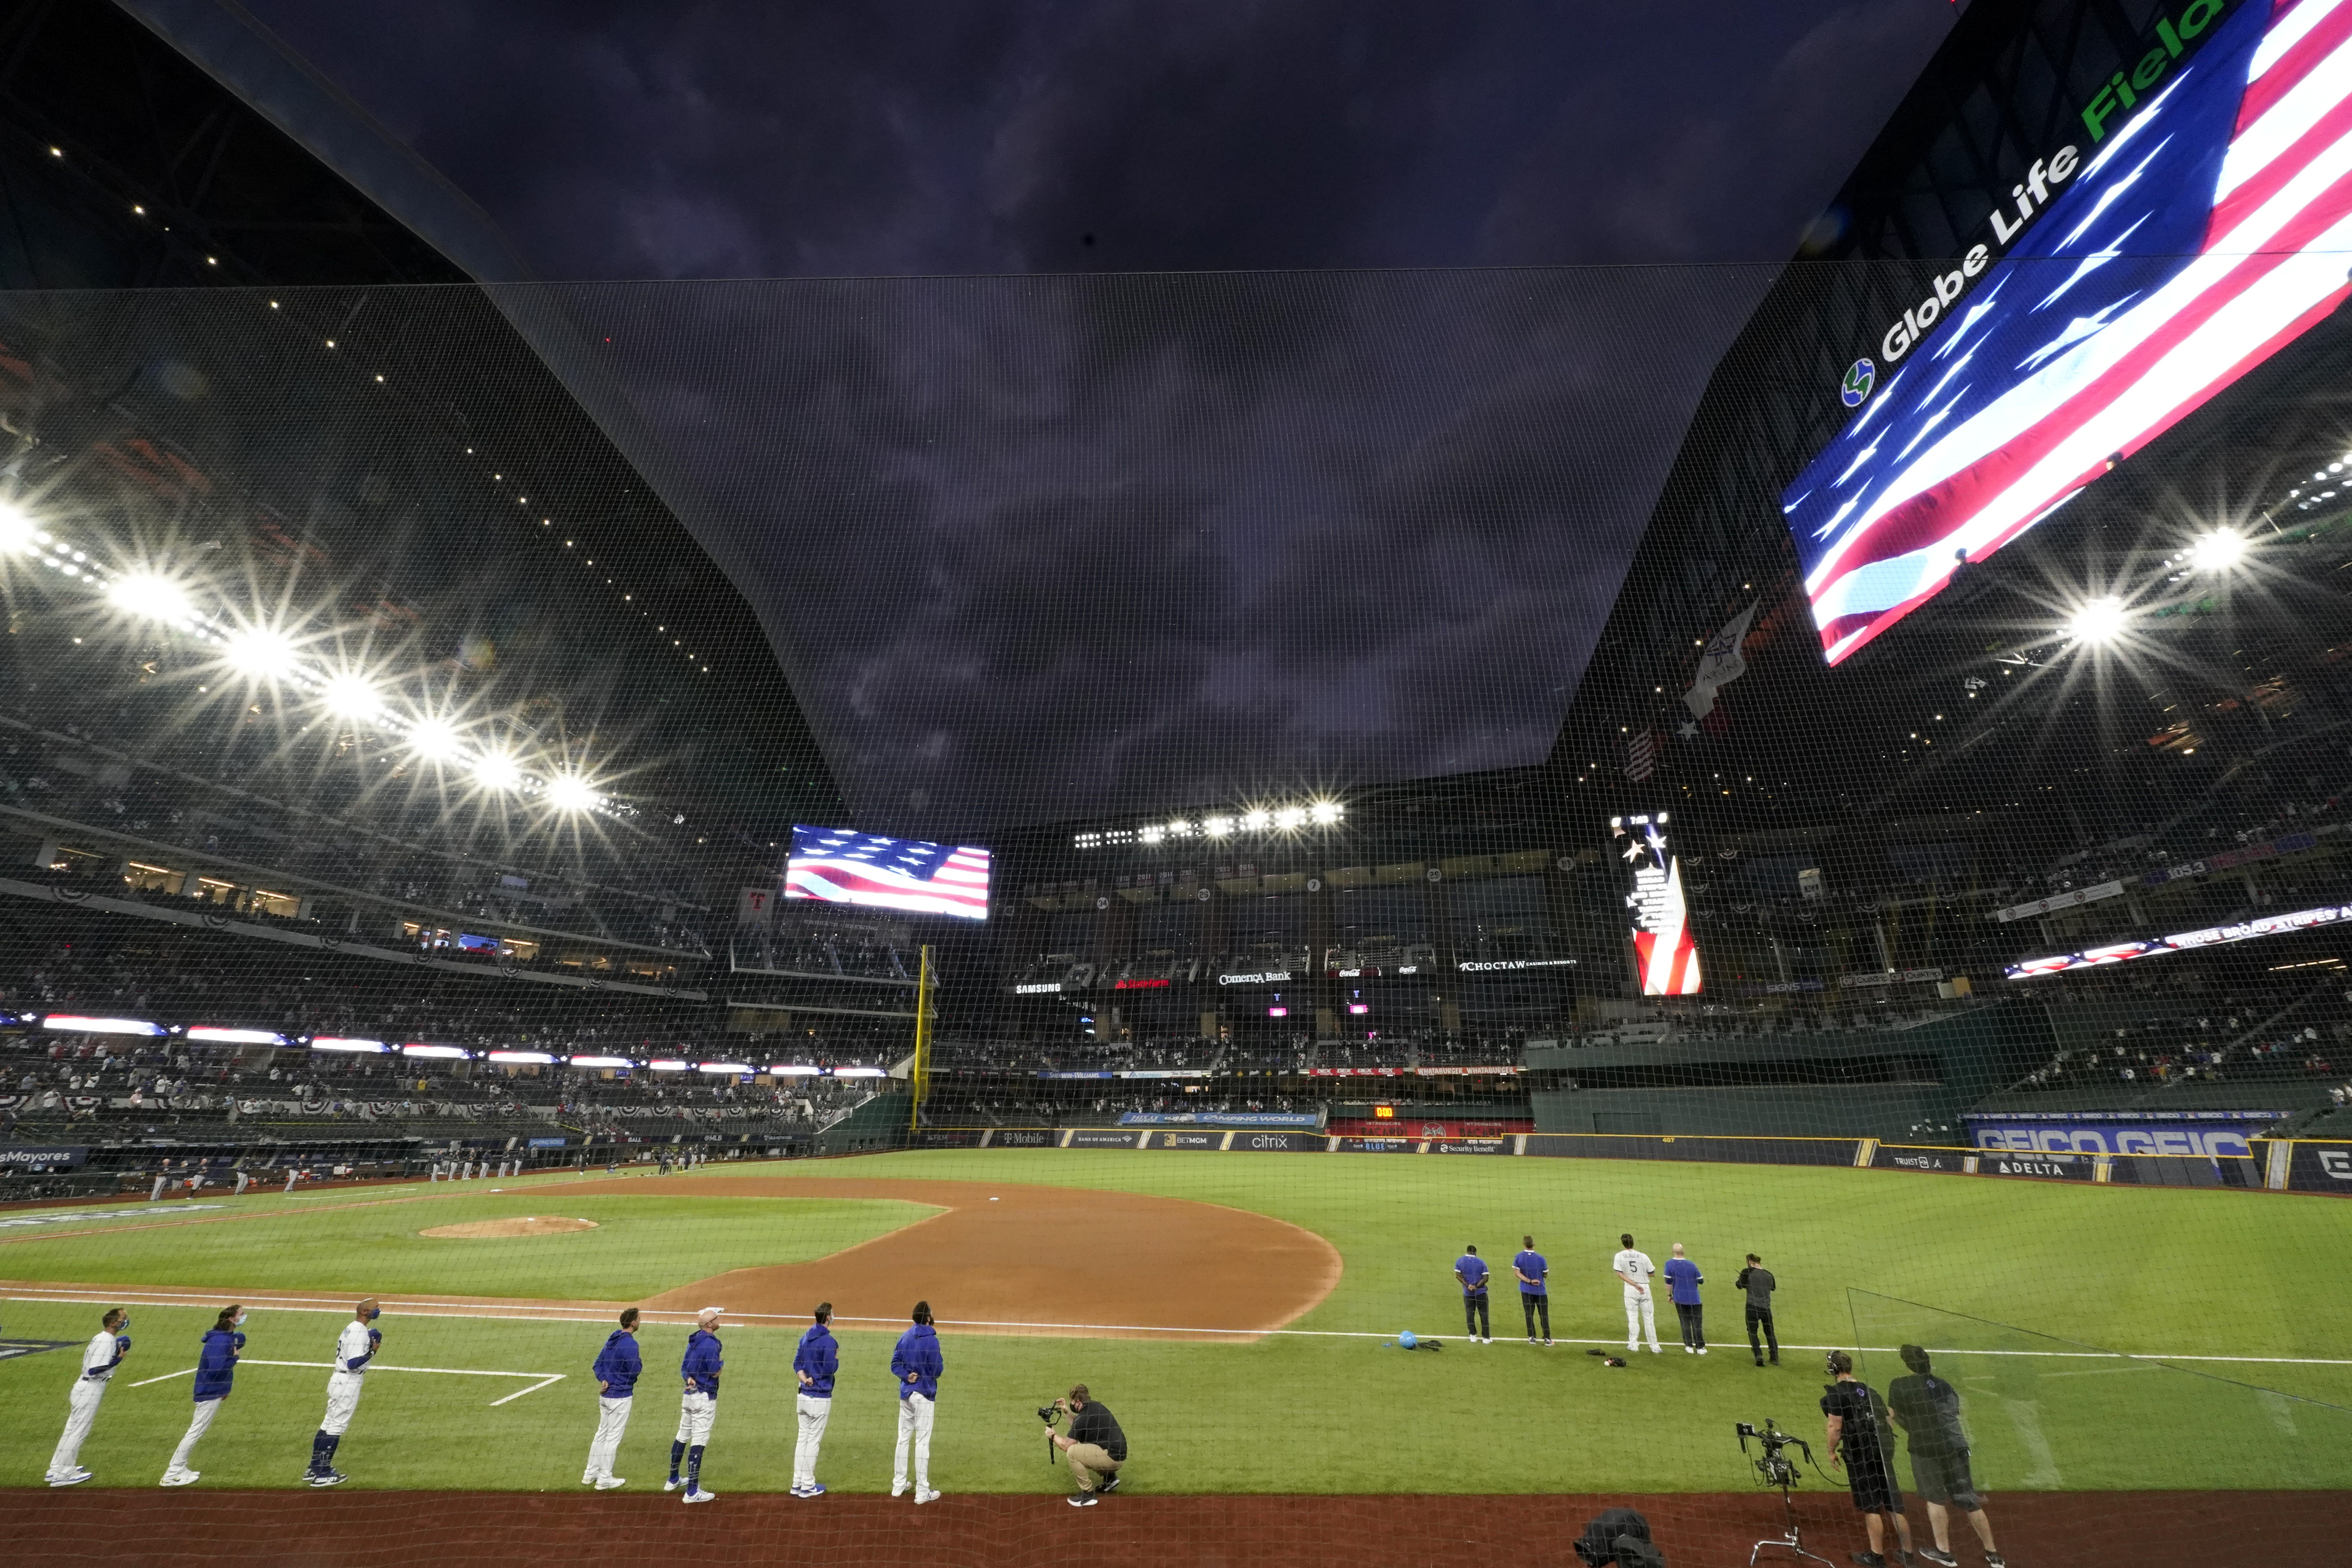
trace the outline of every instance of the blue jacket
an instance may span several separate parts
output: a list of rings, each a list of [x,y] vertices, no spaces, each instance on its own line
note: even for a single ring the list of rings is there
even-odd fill
[[[812,1397],[829,1398],[833,1392],[837,1367],[837,1343],[824,1324],[815,1324],[804,1332],[796,1349],[793,1363],[793,1371],[806,1373],[812,1381],[799,1387],[799,1392]]]
[[[246,1343],[246,1335],[233,1331],[216,1330],[204,1333],[194,1381],[194,1398],[196,1403],[225,1397],[231,1392],[236,1353]]]
[[[696,1389],[714,1396],[718,1394],[720,1371],[723,1365],[720,1341],[709,1332],[698,1329],[690,1337],[680,1367],[682,1378],[690,1380]]]
[[[611,1333],[594,1361],[591,1376],[607,1385],[601,1397],[625,1398],[632,1397],[635,1380],[642,1374],[642,1357],[632,1332],[616,1329]]]
[[[1676,1258],[1668,1261],[1662,1269],[1670,1284],[1673,1301],[1679,1305],[1699,1305],[1701,1299],[1698,1287],[1705,1281],[1696,1264],[1685,1258]]]
[[[937,1399],[937,1381],[944,1368],[936,1333],[929,1324],[913,1324],[898,1341],[891,1361],[891,1371],[898,1382],[898,1394],[902,1401],[911,1394],[922,1394],[926,1398]],[[906,1381],[909,1373],[916,1374],[913,1382]]]

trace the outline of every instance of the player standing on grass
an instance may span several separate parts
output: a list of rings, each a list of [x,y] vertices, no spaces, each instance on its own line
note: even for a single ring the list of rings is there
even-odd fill
[[[698,1328],[690,1337],[679,1369],[683,1383],[680,1418],[671,1450],[669,1473],[664,1486],[665,1492],[685,1487],[684,1503],[691,1504],[710,1501],[716,1495],[699,1487],[698,1476],[706,1447],[714,1422],[720,1373],[723,1368],[722,1345],[716,1334],[722,1309],[708,1306],[698,1314]],[[682,1458],[688,1462],[685,1479],[680,1481],[679,1466]]]
[[[201,1477],[187,1466],[194,1447],[206,1431],[232,1389],[235,1363],[247,1339],[238,1329],[246,1318],[241,1305],[233,1304],[222,1310],[213,1329],[203,1336],[194,1384],[194,1411],[189,1427],[174,1452],[160,1483],[163,1488],[191,1485]]]
[[[328,1398],[324,1418],[314,1437],[312,1456],[304,1479],[314,1489],[341,1484],[347,1478],[331,1466],[337,1448],[354,1415],[361,1393],[364,1373],[382,1343],[382,1332],[372,1326],[382,1311],[376,1300],[371,1297],[356,1303],[353,1321],[344,1326],[336,1344],[334,1366],[328,1384]]]
[[[803,1334],[794,1352],[793,1369],[798,1385],[796,1410],[798,1428],[791,1496],[808,1500],[824,1495],[826,1489],[814,1478],[822,1439],[830,1417],[837,1362],[837,1345],[828,1329],[832,1303],[824,1301],[815,1308],[813,1326]]]
[[[1549,1321],[1548,1263],[1544,1256],[1534,1250],[1533,1237],[1523,1235],[1523,1249],[1513,1258],[1513,1269],[1521,1294],[1523,1312],[1528,1343],[1538,1343],[1538,1321],[1541,1321],[1541,1344],[1551,1344]]]
[[[908,1486],[908,1453],[912,1445],[915,1500],[919,1505],[935,1500],[941,1495],[929,1487],[928,1473],[930,1445],[934,1424],[938,1378],[943,1371],[943,1363],[928,1301],[919,1301],[911,1311],[912,1326],[901,1335],[893,1352],[891,1369],[898,1384],[899,1410],[891,1497],[903,1496]]]
[[[91,1479],[91,1472],[78,1464],[78,1455],[92,1426],[108,1383],[131,1349],[128,1311],[115,1307],[102,1315],[101,1329],[86,1345],[78,1377],[69,1395],[68,1419],[44,1478],[52,1488],[77,1485]]]
[[[1686,1257],[1683,1243],[1674,1243],[1670,1249],[1670,1258],[1664,1270],[1680,1324],[1681,1337],[1685,1353],[1706,1354],[1706,1347],[1703,1331],[1703,1307],[1699,1290],[1705,1277]]]
[[[599,1416],[582,1481],[602,1491],[625,1486],[625,1479],[614,1476],[613,1467],[633,1410],[634,1384],[643,1371],[642,1357],[634,1336],[641,1313],[634,1306],[620,1313],[617,1329],[609,1334],[591,1370],[599,1390]]]
[[[1472,1342],[1492,1342],[1488,1291],[1489,1270],[1484,1260],[1478,1257],[1476,1245],[1471,1243],[1455,1263],[1454,1272],[1463,1292],[1465,1319],[1465,1333]]]
[[[1638,1352],[1640,1332],[1646,1329],[1648,1348],[1654,1353],[1662,1353],[1656,1334],[1654,1317],[1654,1298],[1650,1282],[1658,1270],[1651,1259],[1634,1247],[1634,1237],[1629,1233],[1621,1236],[1621,1250],[1612,1258],[1612,1268],[1623,1286],[1623,1301],[1628,1327],[1627,1351]]]

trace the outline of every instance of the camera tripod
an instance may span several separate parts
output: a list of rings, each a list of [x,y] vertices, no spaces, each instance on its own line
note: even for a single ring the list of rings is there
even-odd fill
[[[1796,1559],[1823,1564],[1825,1568],[1836,1568],[1830,1559],[1806,1550],[1802,1543],[1800,1525],[1794,1511],[1790,1479],[1783,1478],[1780,1488],[1784,1508],[1784,1531],[1780,1538],[1759,1541],[1753,1546],[1748,1561],[1749,1568],[1754,1568],[1760,1553],[1769,1549],[1785,1552]]]
[[[1759,1541],[1751,1549],[1748,1568],[1754,1568],[1762,1552],[1772,1549],[1801,1561],[1822,1564],[1824,1568],[1836,1568],[1831,1560],[1805,1549],[1793,1504],[1793,1491],[1801,1474],[1794,1462],[1786,1458],[1782,1449],[1795,1446],[1809,1463],[1814,1463],[1811,1449],[1802,1438],[1783,1432],[1768,1417],[1761,1432],[1744,1422],[1736,1426],[1743,1454],[1747,1453],[1748,1438],[1758,1438],[1763,1453],[1752,1465],[1763,1484],[1778,1488],[1783,1503],[1784,1531],[1780,1538]]]

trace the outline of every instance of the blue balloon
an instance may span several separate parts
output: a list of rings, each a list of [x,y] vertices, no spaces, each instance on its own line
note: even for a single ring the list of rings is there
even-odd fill
[[[1403,1331],[1398,1335],[1397,1342],[1398,1347],[1409,1350],[1416,1348],[1418,1342],[1416,1337],[1411,1331]]]

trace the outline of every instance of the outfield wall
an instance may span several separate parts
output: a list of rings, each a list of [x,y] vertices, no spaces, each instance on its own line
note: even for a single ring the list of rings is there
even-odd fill
[[[926,1148],[1120,1150],[1137,1152],[1360,1153],[1639,1160],[1845,1167],[2117,1184],[2316,1193],[2352,1197],[2352,1141],[2256,1140],[2251,1155],[2168,1155],[2008,1150],[1896,1143],[1877,1139],[1534,1132],[1487,1138],[1388,1137],[1239,1128],[1017,1128],[928,1127],[914,1136],[914,1146]]]

